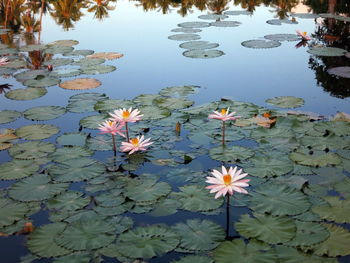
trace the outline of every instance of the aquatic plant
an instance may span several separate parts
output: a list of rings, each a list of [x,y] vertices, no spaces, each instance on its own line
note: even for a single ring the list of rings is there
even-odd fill
[[[100,134],[110,134],[112,135],[113,147],[114,152],[114,156],[116,156],[117,149],[116,146],[115,135],[118,134],[123,137],[125,137],[125,136],[121,129],[125,126],[125,125],[126,124],[113,121],[106,121],[101,124],[103,125],[99,125]]]
[[[113,120],[117,122],[120,122],[125,124],[126,132],[126,136],[128,142],[130,140],[129,135],[128,124],[129,122],[132,123],[139,121],[143,115],[141,114],[140,116],[140,112],[138,109],[134,109],[134,111],[131,106],[127,111],[125,108],[113,111],[115,112],[113,113],[109,113]]]
[[[143,134],[140,138],[140,136],[138,136],[135,138],[130,139],[129,142],[122,142],[121,150],[124,152],[129,152],[129,155],[137,151],[145,151],[148,146],[154,143],[149,140],[152,138],[144,139],[144,138]]]
[[[307,36],[307,32],[301,32],[300,30],[296,30],[297,35],[301,37],[303,41],[307,41],[311,40],[311,38],[308,34]]]

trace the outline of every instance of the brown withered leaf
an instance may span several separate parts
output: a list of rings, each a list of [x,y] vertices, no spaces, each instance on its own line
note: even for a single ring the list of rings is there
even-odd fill
[[[96,88],[100,86],[101,84],[101,82],[99,80],[91,78],[79,78],[77,79],[71,80],[63,82],[64,83],[59,84],[60,87],[64,89],[75,90],[83,90]]]

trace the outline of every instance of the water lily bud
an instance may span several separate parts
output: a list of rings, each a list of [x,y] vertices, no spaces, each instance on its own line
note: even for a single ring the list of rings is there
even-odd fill
[[[51,71],[53,70],[53,66],[51,64],[47,66],[47,68],[50,72]]]

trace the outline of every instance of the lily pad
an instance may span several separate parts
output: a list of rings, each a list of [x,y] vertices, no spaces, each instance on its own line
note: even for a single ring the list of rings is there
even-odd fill
[[[134,106],[134,103],[128,100],[109,99],[105,99],[107,100],[101,100],[96,103],[94,107],[95,112],[96,111],[103,112],[108,112],[121,108],[129,108]]]
[[[290,24],[298,24],[298,22],[296,21],[285,19],[271,19],[265,22],[271,25],[275,25]]]
[[[102,101],[107,99],[107,97],[105,94],[97,93],[79,93],[81,94],[77,94],[70,97],[68,103],[67,110],[71,112],[77,113],[90,112],[94,111],[94,106],[98,101]]]
[[[325,240],[329,237],[329,233],[326,228],[318,223],[310,222],[305,222],[299,221],[295,221],[297,227],[296,236],[290,241],[289,241],[285,244],[289,246],[308,246],[320,243]]]
[[[219,14],[209,14],[205,15],[201,15],[197,17],[200,19],[209,20],[215,20],[228,18],[228,16],[227,15]]]
[[[267,156],[257,156],[252,159],[251,160],[253,167],[249,167],[244,170],[249,174],[253,176],[262,177],[275,177],[283,175],[288,173],[293,170],[294,166],[294,165],[289,159],[285,158],[275,158]]]
[[[201,251],[207,251],[216,248],[225,237],[225,232],[223,228],[215,223],[211,221],[207,220],[191,219],[186,221],[186,223],[180,223],[176,224],[173,228],[179,236],[181,240],[179,245],[180,249],[184,249],[190,251],[196,252]]]
[[[344,49],[332,47],[311,47],[307,52],[313,55],[320,56],[327,56],[331,57],[336,56],[343,56],[347,51]]]
[[[288,187],[284,185],[269,184],[267,185],[262,185],[256,188],[252,194],[252,198],[250,204],[250,208],[256,212],[261,213],[268,213],[279,216],[282,215],[295,215],[300,214],[306,211],[310,208],[311,204],[309,202],[307,197],[301,192],[293,188]]]
[[[79,44],[79,41],[75,40],[57,40],[55,41],[50,43],[47,45],[60,46],[67,46],[69,47]]]
[[[138,202],[145,202],[154,201],[160,198],[161,197],[168,195],[171,191],[171,186],[168,184],[164,182],[154,183],[156,182],[144,182],[139,185],[135,186],[134,185],[126,187],[125,191],[126,189],[125,195],[132,200],[134,200]]]
[[[259,49],[275,48],[280,46],[281,44],[281,43],[277,41],[265,40],[249,40],[241,43],[241,45],[248,48]]]
[[[210,25],[210,23],[204,22],[185,22],[178,24],[179,27],[188,28],[202,28],[209,27]]]
[[[337,223],[350,223],[350,213],[349,215],[350,207],[350,200],[342,200],[338,198],[340,197],[334,196],[328,196],[323,198],[329,203],[329,205],[325,205],[317,206],[313,207],[312,210],[315,214],[317,214],[322,218],[328,221],[333,221]]]
[[[43,51],[45,52],[43,53],[55,55],[56,54],[63,54],[68,53],[74,50],[74,48],[70,46],[55,45],[51,45]]]
[[[215,147],[210,149],[209,154],[211,158],[218,161],[227,162],[231,162],[242,161],[246,160],[250,158],[254,155],[254,151],[248,148],[247,148],[240,146],[218,146],[220,147]]]
[[[28,202],[31,201],[41,201],[52,198],[54,196],[64,191],[68,188],[69,184],[63,183],[57,184],[51,183],[51,180],[49,176],[42,174],[38,174],[24,179],[12,185],[9,190],[9,196],[15,200]]]
[[[38,88],[42,88],[56,85],[60,83],[60,80],[57,78],[45,77],[46,76],[42,77],[38,77],[35,79],[30,79],[23,82],[23,85],[30,87]]]
[[[0,228],[1,228],[12,225],[14,223],[25,217],[25,216],[29,211],[29,209],[27,205],[23,203],[15,202],[8,199],[6,199],[0,198]]]
[[[234,21],[229,21],[225,20],[223,21],[217,21],[210,23],[211,26],[220,27],[237,27],[242,24],[240,23],[242,22]]]
[[[23,112],[25,118],[31,120],[41,121],[54,119],[59,117],[66,113],[66,109],[64,107],[56,106],[41,106],[37,107],[31,108]]]
[[[200,50],[190,50],[183,52],[183,56],[191,58],[198,58],[203,59],[220,57],[221,56],[226,54],[222,51],[213,49],[211,50],[202,50],[198,49]]]
[[[55,134],[56,134],[60,131],[59,130],[56,126],[47,124],[36,124],[32,125],[29,125],[21,127],[17,129],[16,130],[16,135],[21,138],[28,140],[39,140],[48,138]]]
[[[321,167],[329,165],[337,165],[341,164],[342,161],[338,154],[332,152],[326,153],[322,151],[312,151],[312,154],[310,154],[310,151],[299,149],[298,151],[294,152],[292,152],[289,156],[289,158],[298,164],[304,165],[308,166]]]
[[[102,52],[98,53],[95,53],[91,55],[88,55],[87,58],[101,58],[109,60],[119,59],[119,58],[123,57],[123,54],[115,52]]]
[[[170,110],[166,108],[162,108],[154,106],[141,106],[143,107],[139,107],[139,109],[144,116],[142,117],[144,121],[145,120],[156,120],[168,117],[171,115],[171,111]],[[185,100],[185,103],[188,103],[188,101],[186,102]]]
[[[72,68],[62,68],[60,69],[56,69],[50,73],[50,77],[59,78],[64,78],[77,76],[81,74],[81,70],[80,69]]]
[[[19,50],[22,52],[26,52],[41,51],[48,47],[47,46],[42,44],[30,44],[32,45],[27,45],[22,47],[21,46]]]
[[[101,84],[101,82],[99,80],[90,78],[80,78],[72,80],[71,80],[60,83],[60,85],[59,86],[64,89],[75,90],[83,90],[96,88],[100,86]]]
[[[0,180],[12,180],[24,178],[33,174],[39,169],[39,165],[37,165],[34,161],[28,160],[11,160],[13,161],[2,163],[4,164],[0,164]]]
[[[180,48],[192,50],[196,50],[201,49],[199,50],[210,49],[215,48],[219,46],[219,44],[215,43],[211,43],[207,41],[189,41],[191,42],[186,42],[179,45]]]
[[[20,89],[12,90],[8,92],[5,93],[5,97],[9,99],[16,100],[31,100],[42,97],[43,96],[47,93],[47,90],[44,88],[27,88],[23,89]]]
[[[12,129],[6,129],[4,130],[0,130],[0,151],[3,150],[7,149],[13,146],[12,141],[18,138],[14,133],[15,131]]]
[[[102,136],[97,136],[89,137],[87,140],[87,145],[89,148],[90,149],[94,151],[109,151],[113,150],[113,146],[112,137],[108,135],[100,135]]]
[[[25,80],[35,79],[39,76],[47,76],[49,71],[41,69],[39,70],[31,70],[23,71],[19,73],[14,76],[15,77],[17,81],[22,82],[27,81]]]
[[[319,132],[320,132],[324,135],[328,133],[333,133],[338,136],[346,136],[350,135],[350,124],[349,122],[339,121],[332,121],[330,122],[319,122],[314,125],[314,129]]]
[[[304,19],[314,19],[319,17],[319,14],[307,13],[292,13],[291,16],[294,17]]]
[[[301,98],[299,98],[291,96],[279,96],[281,97],[270,98],[272,99],[267,99],[266,102],[272,105],[274,105],[281,108],[296,108],[301,106],[304,104],[304,100]]]
[[[81,209],[87,206],[90,202],[90,198],[88,197],[82,196],[85,195],[81,192],[75,191],[67,191],[49,200],[48,200],[46,204],[48,209],[53,210],[65,211],[69,211]]]
[[[79,60],[74,62],[72,65],[77,66],[85,67],[99,65],[105,62],[105,59],[101,58],[83,58]]]
[[[245,10],[231,10],[233,11],[228,11],[224,12],[225,15],[229,15],[233,16],[240,15],[252,15],[253,13],[249,11]]]
[[[296,233],[296,226],[293,220],[287,217],[277,217],[269,215],[265,215],[255,214],[255,218],[250,217],[247,213],[246,215],[242,215],[239,222],[235,223],[235,227],[238,232],[243,236],[247,238],[254,238],[270,244],[274,244],[283,243],[288,241],[295,237]]]
[[[186,33],[188,34],[184,33],[186,34],[177,34],[169,36],[168,39],[172,40],[181,41],[186,41],[197,40],[201,38],[200,35],[196,34],[192,34]]]
[[[73,61],[73,59],[67,58],[57,58],[49,60],[48,60],[43,63],[44,65],[49,66],[47,65],[52,65],[53,67],[54,68],[62,66],[71,64]]]
[[[166,216],[171,215],[176,213],[178,208],[181,206],[181,203],[175,200],[171,199],[164,199],[162,202],[161,200],[150,214],[151,216],[156,217]]]
[[[83,146],[86,144],[87,134],[81,133],[65,133],[57,138],[57,143],[64,146]]]
[[[275,263],[277,259],[275,252],[271,249],[264,251],[263,250],[250,245],[246,245],[242,239],[235,239],[231,241],[226,241],[220,244],[220,246],[214,250],[214,258],[215,262],[220,263],[232,263],[234,258],[237,262],[254,263]]]
[[[83,57],[90,55],[94,53],[94,51],[93,50],[89,50],[83,49],[85,50],[74,50],[70,52],[65,53],[62,55],[67,56],[85,56]]]
[[[270,34],[263,37],[269,40],[278,41],[299,41],[300,39],[300,37],[298,35],[294,34]]]
[[[93,116],[88,116],[80,120],[79,125],[85,128],[92,129],[98,129],[100,124],[109,118],[109,116],[105,115],[91,115]]]
[[[161,97],[153,100],[153,103],[157,106],[161,108],[165,108],[169,110],[183,109],[191,106],[195,103],[194,102],[186,99],[181,98]]]
[[[172,261],[169,263],[194,263],[192,262],[201,263],[213,263],[213,260],[210,258],[205,256],[191,255],[189,256],[182,257],[178,260],[176,261]]]
[[[190,33],[198,33],[202,31],[201,29],[193,28],[184,28],[180,27],[182,28],[176,28],[171,30],[171,32],[175,32]]]
[[[90,150],[86,148],[77,146],[72,146],[74,147],[65,147],[56,149],[56,151],[54,153],[50,154],[50,159],[51,157],[52,161],[60,163],[64,163],[69,160],[72,159],[84,157],[89,157],[93,155],[93,151]]]
[[[104,74],[109,73],[116,70],[116,68],[115,66],[107,65],[93,65],[91,66],[87,66],[81,67],[82,73],[84,74],[91,75],[100,74]]]
[[[116,247],[118,251],[123,255],[129,258],[151,258],[155,256],[160,256],[174,249],[179,243],[179,238],[177,234],[169,228],[162,226],[154,225],[144,227],[139,227],[129,231],[121,234],[117,240]]]
[[[55,151],[55,146],[51,143],[40,141],[32,141],[23,143],[17,144],[15,144],[12,148],[7,151],[9,151],[9,155],[16,159],[25,159],[23,160],[38,159],[44,157],[51,153]]]
[[[14,121],[22,115],[20,112],[12,110],[3,110],[1,111],[0,112],[0,124],[2,124],[12,122]]]

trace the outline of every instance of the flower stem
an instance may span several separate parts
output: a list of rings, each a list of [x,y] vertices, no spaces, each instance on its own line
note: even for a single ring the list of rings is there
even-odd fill
[[[126,121],[125,124],[126,134],[127,142],[129,142],[129,137],[128,124]]]
[[[113,148],[114,152],[114,156],[116,156],[116,151],[117,153],[116,148],[115,135],[112,134]]]
[[[225,121],[222,121],[222,144],[224,147],[225,143]]]
[[[227,198],[226,201],[227,199],[226,205],[227,203],[226,210],[226,239],[230,238],[229,237],[229,234],[230,230],[229,232],[230,220],[230,196],[231,195],[227,194]]]

